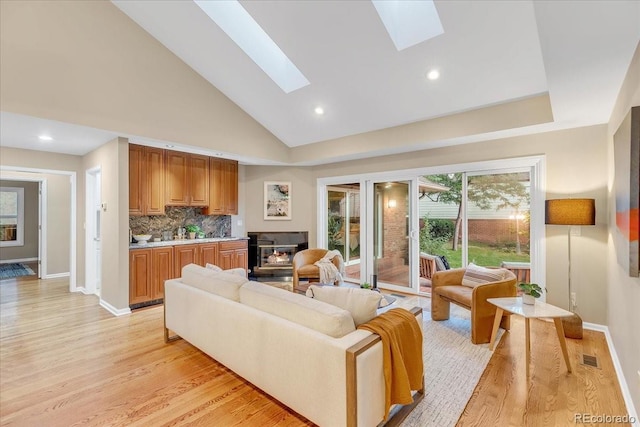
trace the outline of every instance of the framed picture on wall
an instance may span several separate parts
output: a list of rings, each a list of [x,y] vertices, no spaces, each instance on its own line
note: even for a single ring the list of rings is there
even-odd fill
[[[264,220],[291,220],[291,182],[264,181]]]
[[[639,235],[640,223],[639,209],[640,205],[640,107],[633,107],[623,121],[614,135],[614,150],[615,172],[614,182],[615,200],[615,214],[616,232],[613,236],[618,262],[628,273],[632,277],[639,277],[640,273]]]

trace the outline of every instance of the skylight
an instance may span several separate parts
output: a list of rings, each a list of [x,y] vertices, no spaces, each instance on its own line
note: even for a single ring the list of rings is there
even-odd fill
[[[433,1],[431,0],[412,1],[398,0],[371,0],[391,38],[398,51],[402,50],[437,36],[444,33],[443,28]]]
[[[265,73],[286,93],[289,93],[310,84],[301,72],[243,7],[236,0],[216,1],[193,0]]]

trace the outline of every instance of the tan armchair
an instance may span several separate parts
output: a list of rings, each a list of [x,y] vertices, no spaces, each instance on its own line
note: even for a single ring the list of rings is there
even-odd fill
[[[431,314],[432,320],[448,320],[450,315],[450,303],[452,302],[471,311],[471,341],[475,344],[489,343],[497,307],[487,302],[487,298],[508,297],[516,297],[516,278],[514,274],[507,270],[506,277],[503,281],[480,284],[473,288],[461,285],[465,270],[464,268],[435,272],[432,278]],[[509,330],[510,324],[510,315],[504,314],[500,325],[504,330]]]
[[[298,251],[294,256],[292,265],[293,271],[293,287],[296,288],[300,279],[306,279],[310,282],[319,281],[320,275],[320,268],[313,264],[324,257],[328,251],[327,249],[321,249],[315,248]],[[341,274],[344,273],[344,261],[341,255],[338,255],[331,260]],[[338,285],[338,280],[333,284]]]

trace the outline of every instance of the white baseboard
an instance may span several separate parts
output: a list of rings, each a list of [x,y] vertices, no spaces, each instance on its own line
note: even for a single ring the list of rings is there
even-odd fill
[[[36,257],[34,258],[26,258],[18,259],[4,260],[0,260],[0,264],[17,263],[25,262],[29,262],[38,261],[38,258]]]
[[[75,292],[79,292],[85,295],[93,295],[90,292],[89,293],[85,287],[77,287],[72,291]]]
[[[585,322],[583,324],[584,329],[602,332],[604,333],[609,350],[623,396],[627,410],[629,416],[633,427],[640,427],[640,421],[635,407],[618,357],[613,342],[608,326]]]
[[[71,273],[67,272],[63,272],[65,273],[48,274],[42,277],[42,279],[51,279],[58,278],[69,277]]]
[[[128,307],[124,309],[118,309],[113,306],[101,298],[100,301],[100,306],[102,307],[111,313],[116,316],[119,316],[131,314],[131,310]]]

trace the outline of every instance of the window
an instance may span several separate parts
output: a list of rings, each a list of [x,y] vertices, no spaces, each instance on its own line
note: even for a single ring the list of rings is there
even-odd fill
[[[24,246],[24,189],[16,187],[0,187],[0,247],[19,246]]]

